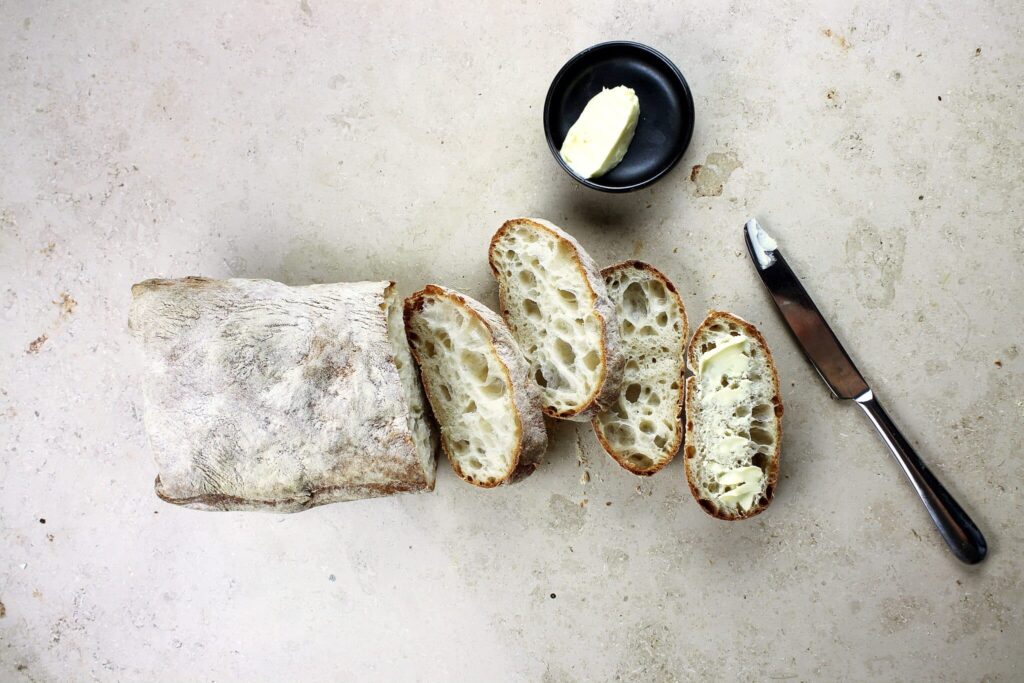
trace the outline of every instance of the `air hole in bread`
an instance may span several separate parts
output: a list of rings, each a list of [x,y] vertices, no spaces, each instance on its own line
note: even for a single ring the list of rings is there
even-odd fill
[[[656,333],[654,329],[651,325],[646,325],[639,329],[639,334],[646,336],[654,336]]]
[[[543,388],[548,386],[547,381],[541,369],[539,368],[535,371],[534,376],[535,380],[538,385]]]
[[[527,270],[521,270],[518,274],[519,280],[524,286],[529,287],[534,287],[536,284],[536,277],[531,271]]]
[[[440,390],[443,396],[446,401],[451,401],[453,397],[450,387],[446,384],[440,384]]]
[[[628,320],[623,318],[620,327],[624,337],[630,335],[634,332],[635,328],[632,322]]]
[[[754,443],[768,445],[774,443],[774,437],[772,433],[765,429],[758,427],[752,427],[750,430],[750,438]]]
[[[663,311],[658,314],[655,319],[656,324],[661,327],[665,327],[668,322],[668,315]]]
[[[753,456],[751,460],[752,464],[756,466],[765,471],[767,470],[769,459],[766,453],[758,451]]]
[[[437,355],[437,350],[436,346],[433,341],[427,340],[423,345],[424,351],[426,355],[430,358],[435,358]]]
[[[751,410],[749,406],[744,404],[741,404],[734,409],[733,415],[736,417],[745,417],[751,413]]]
[[[687,445],[684,449],[685,455],[687,458],[691,458],[695,457],[696,453],[695,447],[691,445]],[[692,424],[691,427],[692,430]]]
[[[624,395],[627,401],[634,403],[639,399],[641,391],[641,385],[634,383],[628,386],[625,391]]]
[[[705,499],[699,499],[698,502],[709,514],[716,515],[716,508],[713,503]]]
[[[482,383],[486,380],[489,374],[489,368],[487,358],[481,353],[469,350],[463,350],[459,357],[461,362],[469,371],[472,377],[479,382]]]
[[[656,303],[663,304],[667,296],[665,288],[663,284],[655,279],[648,282],[648,291],[651,297],[656,300]]]
[[[639,424],[640,431],[646,434],[650,434],[654,433],[655,429],[655,425],[649,420],[641,420]]]
[[[583,357],[582,361],[585,367],[590,370],[593,371],[597,369],[600,363],[600,354],[595,350],[591,350]]]
[[[713,332],[722,332],[726,331],[725,326],[719,323],[714,323],[716,324],[711,325],[708,329]]]
[[[713,493],[717,493],[719,490],[719,486],[717,482],[712,481],[708,483],[706,487],[709,492]]]
[[[571,291],[563,289],[559,289],[558,293],[561,299],[566,302],[575,306],[578,304],[578,300],[576,294]]]
[[[632,282],[626,288],[622,295],[621,306],[624,313],[632,319],[638,319],[646,317],[648,313],[648,309],[647,298],[642,286],[639,282]]]
[[[659,434],[654,437],[653,441],[658,448],[664,448],[667,442],[667,437],[663,434]]]
[[[489,398],[498,398],[504,395],[506,391],[506,387],[505,382],[498,378],[495,378],[483,387],[482,392]]]
[[[769,501],[773,497],[774,489],[773,485],[768,485],[765,490],[765,496]]]
[[[468,459],[467,463],[469,467],[475,470],[478,470],[482,468],[482,463],[477,457],[472,457]]]
[[[661,400],[658,394],[651,393],[646,400],[648,405],[653,406],[657,406],[661,404]]]
[[[445,349],[449,351],[453,350],[453,344],[451,339],[449,335],[445,331],[441,330],[436,335],[437,340]]]
[[[471,400],[466,406],[464,410],[465,413],[473,413],[477,411],[477,406],[476,402]]]
[[[540,309],[537,303],[531,299],[524,299],[522,303],[526,314],[530,319],[539,320],[541,317]]]
[[[635,453],[629,456],[628,460],[640,469],[649,469],[654,463],[652,459],[644,454]]]
[[[575,353],[572,346],[562,338],[556,338],[554,345],[555,356],[564,364],[567,366],[571,366],[575,364]]]
[[[635,359],[631,359],[626,362],[625,366],[625,370],[628,371],[635,372],[639,370],[639,364]]]
[[[631,427],[627,425],[619,425],[615,430],[615,437],[617,441],[624,445],[632,445],[635,441],[635,434]]]

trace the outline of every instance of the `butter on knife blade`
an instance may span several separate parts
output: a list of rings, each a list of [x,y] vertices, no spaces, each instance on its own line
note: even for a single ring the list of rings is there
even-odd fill
[[[622,161],[634,136],[639,114],[639,101],[633,89],[622,85],[611,89],[604,89],[589,101],[578,119],[570,128],[560,151],[561,157],[577,176],[586,179],[598,177],[610,171]]]

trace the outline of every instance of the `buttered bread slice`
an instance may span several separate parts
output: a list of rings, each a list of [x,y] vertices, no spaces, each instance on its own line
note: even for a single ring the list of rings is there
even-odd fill
[[[685,469],[691,493],[707,513],[724,520],[746,519],[760,513],[771,503],[777,483],[780,457],[782,404],[776,368],[765,340],[753,325],[729,313],[712,310],[696,331],[689,345],[687,360],[692,376],[687,379]]]

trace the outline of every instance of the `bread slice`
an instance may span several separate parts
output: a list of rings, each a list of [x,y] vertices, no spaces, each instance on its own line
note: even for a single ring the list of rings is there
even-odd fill
[[[620,388],[623,362],[614,307],[607,295],[603,279],[595,263],[574,238],[550,222],[538,219],[521,218],[508,221],[496,232],[490,244],[489,263],[498,284],[502,313],[530,365],[531,375],[541,387],[544,412],[553,417],[586,422],[613,402]]]
[[[683,433],[680,417],[683,409],[685,358],[689,330],[684,305],[676,289],[666,276],[649,264],[638,261],[628,261],[602,269],[609,296],[615,305],[625,359],[622,387],[614,405],[594,418],[593,427],[602,446],[622,467],[637,475],[652,475],[666,465],[675,455],[682,441]]]
[[[770,504],[777,484],[782,434],[781,421],[783,410],[776,367],[764,338],[752,324],[726,312],[711,311],[696,331],[689,345],[687,360],[692,375],[687,379],[685,468],[690,490],[705,511],[718,518],[728,520],[745,519],[760,513]]]
[[[442,445],[457,475],[469,483],[486,488],[520,479],[535,470],[548,444],[538,388],[530,377],[528,365],[503,321],[490,309],[469,297],[437,285],[429,285],[407,299],[405,305],[406,330],[428,398],[440,427]]]

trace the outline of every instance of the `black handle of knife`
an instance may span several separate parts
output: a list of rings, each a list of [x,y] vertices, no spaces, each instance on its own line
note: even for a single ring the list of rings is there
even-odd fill
[[[869,390],[863,395],[855,399],[871,421],[913,485],[942,537],[956,557],[966,564],[976,564],[984,560],[987,554],[987,543],[980,530],[947,490],[931,472],[899,430]]]

